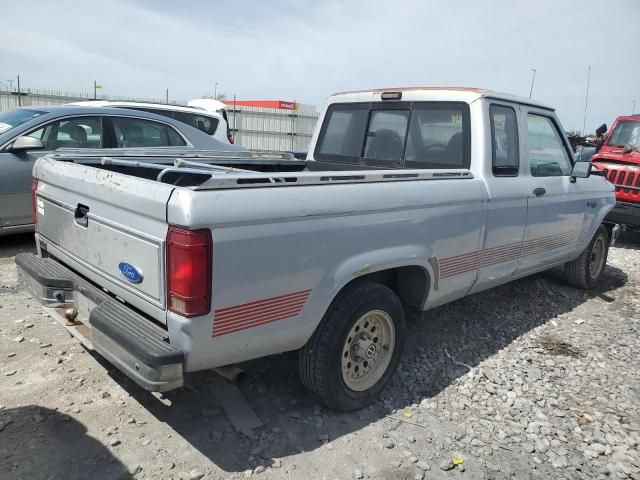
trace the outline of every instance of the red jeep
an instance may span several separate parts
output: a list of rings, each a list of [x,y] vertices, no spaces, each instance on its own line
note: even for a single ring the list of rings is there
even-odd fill
[[[599,141],[596,146],[597,153],[592,158],[593,165],[604,173],[607,179],[615,185],[616,195],[616,205],[607,217],[608,221],[625,225],[629,229],[640,230],[640,115],[632,115],[630,116],[621,116],[616,119],[613,126],[604,139]]]

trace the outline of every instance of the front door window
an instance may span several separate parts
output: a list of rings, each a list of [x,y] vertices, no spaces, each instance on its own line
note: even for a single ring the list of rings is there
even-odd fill
[[[572,163],[570,157],[563,141],[552,119],[545,116],[529,113],[527,117],[529,156],[530,169],[532,177],[569,176],[572,170]]]

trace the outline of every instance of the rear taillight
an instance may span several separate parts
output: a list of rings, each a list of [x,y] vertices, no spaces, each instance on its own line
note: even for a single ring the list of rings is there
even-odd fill
[[[170,227],[167,236],[167,298],[169,310],[187,317],[199,316],[209,313],[211,304],[212,262],[212,239],[210,230],[197,230],[191,231]]]
[[[34,225],[37,224],[37,208],[36,193],[38,185],[38,180],[34,178],[32,181],[31,191],[32,193],[32,209],[33,221]]]

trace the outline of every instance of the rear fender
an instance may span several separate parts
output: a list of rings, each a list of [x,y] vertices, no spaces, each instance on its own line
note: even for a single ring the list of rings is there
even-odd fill
[[[370,274],[400,267],[414,266],[423,268],[427,274],[429,283],[427,292],[432,290],[434,275],[428,260],[433,254],[431,248],[425,245],[413,244],[370,251],[348,258],[334,268],[329,270],[318,286],[313,291],[303,312],[306,328],[303,332],[302,338],[298,348],[302,347],[311,336],[334,300],[345,286],[356,279]],[[422,307],[426,301],[425,294]]]

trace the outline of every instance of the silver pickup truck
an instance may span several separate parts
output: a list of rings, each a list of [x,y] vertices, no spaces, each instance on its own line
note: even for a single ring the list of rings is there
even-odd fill
[[[183,373],[215,368],[286,351],[298,351],[301,381],[320,402],[339,410],[357,409],[373,401],[395,371],[407,332],[405,317],[408,310],[424,311],[485,289],[554,267],[563,267],[569,283],[581,288],[592,288],[603,274],[609,246],[616,238],[618,227],[601,223],[615,203],[613,186],[601,176],[591,175],[591,164],[573,161],[572,150],[552,109],[531,100],[475,89],[408,88],[344,93],[330,96],[313,137],[308,161],[281,161],[216,155],[182,158],[169,165],[155,157],[114,158],[56,152],[38,160],[34,168],[34,207],[38,253],[16,256],[22,281],[56,319],[89,348],[93,348],[148,391],[165,391],[183,385]]]

